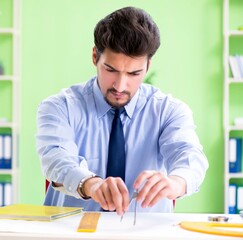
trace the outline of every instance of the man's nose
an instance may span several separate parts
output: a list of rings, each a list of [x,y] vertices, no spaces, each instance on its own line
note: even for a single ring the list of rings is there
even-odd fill
[[[118,92],[122,92],[126,90],[127,83],[128,79],[127,76],[122,75],[118,77],[114,83],[113,86]]]

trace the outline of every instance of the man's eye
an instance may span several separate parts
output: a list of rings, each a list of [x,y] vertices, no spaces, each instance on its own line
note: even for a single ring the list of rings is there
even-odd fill
[[[109,72],[115,72],[115,70],[111,69],[107,69],[109,68],[105,69]]]
[[[140,74],[138,73],[129,73],[129,75],[134,76],[138,76]]]

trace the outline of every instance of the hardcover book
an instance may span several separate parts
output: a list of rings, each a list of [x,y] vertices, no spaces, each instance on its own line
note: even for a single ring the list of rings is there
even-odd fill
[[[24,204],[13,204],[15,205],[3,206],[5,207],[0,207],[0,219],[15,219],[22,220],[43,221],[51,221],[60,218],[80,213],[82,212],[82,208],[67,207],[49,206],[36,205]]]

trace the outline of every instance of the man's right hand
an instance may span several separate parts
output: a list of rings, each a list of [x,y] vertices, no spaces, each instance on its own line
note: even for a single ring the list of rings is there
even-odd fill
[[[100,204],[101,207],[105,210],[112,211],[116,210],[116,211],[118,215],[122,215],[124,212],[128,211],[129,203],[129,193],[127,188],[125,184],[121,178],[117,177],[109,177],[105,179],[103,179],[96,177],[98,178],[92,178],[86,181],[83,186],[83,190],[85,194],[86,195],[90,197],[95,201]]]

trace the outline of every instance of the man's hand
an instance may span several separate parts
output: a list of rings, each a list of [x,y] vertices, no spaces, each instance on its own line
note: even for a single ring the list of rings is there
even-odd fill
[[[134,189],[138,189],[142,186],[142,187],[139,191],[137,198],[137,201],[143,202],[141,204],[142,207],[150,207],[154,206],[157,202],[163,198],[167,198],[172,200],[175,199],[180,196],[184,195],[186,192],[186,183],[184,179],[180,177],[176,176],[165,176],[163,173],[154,171],[143,171],[137,178],[134,183]]]
[[[112,211],[116,210],[116,211],[118,215],[122,215],[124,212],[128,210],[129,200],[129,193],[127,188],[125,184],[121,178],[117,177],[109,177],[104,180],[100,178],[92,178],[86,181],[83,186],[84,193],[95,201],[99,203],[104,210],[107,210]]]

